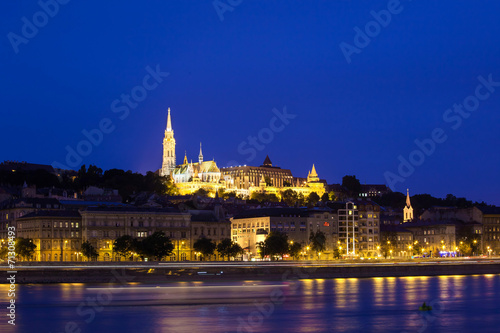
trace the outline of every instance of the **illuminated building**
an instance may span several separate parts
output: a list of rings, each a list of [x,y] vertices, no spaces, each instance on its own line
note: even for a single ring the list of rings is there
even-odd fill
[[[412,221],[414,217],[413,216],[413,209],[411,205],[409,193],[409,189],[407,189],[406,205],[405,206],[403,210],[403,221],[404,223]]]
[[[176,142],[174,137],[174,133],[172,127],[170,111],[170,108],[168,108],[167,124],[163,141],[163,158],[162,167],[160,170],[160,176],[169,176],[176,166],[176,162],[175,149]]]
[[[43,261],[81,261],[81,217],[77,211],[67,211],[63,210],[55,211],[49,211],[45,210],[36,212],[30,213],[16,220],[17,228],[17,237],[27,238],[31,238],[36,247],[32,260]]]
[[[313,192],[321,196],[325,191],[324,183],[320,181],[314,165],[308,175],[307,179],[302,181],[298,178],[293,177],[290,169],[282,169],[277,166],[273,166],[268,155],[260,167],[250,166],[238,166],[223,168],[220,170],[225,181],[227,191],[233,191],[244,196],[251,196],[252,193],[257,192],[269,194],[274,194],[281,199],[281,193],[288,189],[292,190],[307,197]]]
[[[98,261],[123,260],[128,260],[128,258],[121,258],[111,250],[114,240],[122,236],[127,235],[131,236],[140,240],[149,236],[158,231],[164,232],[166,236],[170,238],[175,247],[169,261],[186,260],[192,260],[192,248],[190,214],[177,211],[167,208],[163,209],[157,208],[148,208],[109,206],[91,206],[80,211],[82,218],[82,242],[89,241],[93,247],[97,250],[99,255]]]
[[[165,176],[170,176],[182,195],[190,194],[202,188],[214,194],[219,189],[225,189],[225,183],[221,179],[221,173],[215,161],[204,161],[203,158],[201,143],[200,144],[200,150],[198,158],[198,162],[193,163],[192,161],[188,162],[186,153],[182,164],[176,165],[175,149],[176,143],[172,126],[170,108],[168,109],[167,124],[163,141],[163,162],[160,171],[160,175]]]
[[[306,250],[309,243],[310,232],[323,231],[326,237],[326,249],[321,255],[321,259],[333,259],[332,251],[337,241],[337,214],[329,209],[282,208],[267,208],[265,209],[254,209],[245,211],[235,216],[231,221],[232,239],[240,245],[245,251],[246,257],[259,257],[257,243],[264,241],[270,231],[278,231],[287,234],[289,240],[301,244],[304,252],[302,256],[305,259],[312,259],[317,258],[316,253]]]

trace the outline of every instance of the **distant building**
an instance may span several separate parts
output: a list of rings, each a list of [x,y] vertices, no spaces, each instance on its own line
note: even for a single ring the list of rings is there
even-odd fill
[[[44,210],[33,212],[16,219],[16,225],[17,237],[27,238],[31,238],[36,246],[35,253],[31,259],[39,261],[82,261],[81,248],[81,223],[82,219],[80,215],[77,211],[51,210]]]
[[[191,227],[190,223],[191,215],[172,209],[163,209],[110,206],[90,206],[80,211],[82,218],[82,242],[89,241],[99,254],[98,260],[102,261],[119,260],[128,260],[128,258],[122,258],[112,252],[112,245],[115,239],[125,235],[128,235],[139,239],[148,237],[157,231],[162,231],[170,238],[175,246],[174,251],[169,259],[170,261],[185,260],[193,260],[192,251]]]
[[[475,237],[481,242],[483,230],[483,226],[477,222],[465,222],[458,220],[429,220],[425,221],[419,220],[420,221],[409,222],[402,225],[402,227],[412,232],[414,241],[415,239],[425,250],[429,255],[438,256],[440,252],[453,253],[454,256],[458,248],[460,235],[467,231]]]
[[[273,166],[269,156],[267,156],[261,166],[236,166],[226,167],[221,169],[222,176],[226,182],[228,190],[248,190],[252,187],[258,187],[262,178],[266,179],[267,178],[270,182],[269,186],[279,188],[295,185],[293,182],[293,177],[291,171],[288,169],[282,169],[277,166]]]
[[[483,233],[482,238],[482,252],[487,254],[488,247],[492,250],[491,254],[496,255],[500,254],[500,207],[477,206],[479,207],[460,208],[452,207],[434,207],[423,212],[419,219],[426,221],[437,220],[459,220],[465,222],[476,222],[481,224]]]
[[[45,171],[51,174],[57,175],[55,169],[51,165],[37,164],[24,162],[12,161],[5,161],[0,164],[0,171],[17,172],[22,171],[31,172],[41,170]]]
[[[380,206],[374,202],[369,200],[354,200],[350,202],[342,203],[338,203],[338,218],[339,224],[338,239],[341,245],[348,255],[353,255],[367,257],[374,257],[378,255],[377,247],[380,243]]]
[[[311,232],[321,231],[325,233],[326,237],[326,250],[320,255],[321,259],[333,259],[333,250],[337,243],[337,234],[338,230],[337,221],[337,214],[329,209],[284,208],[283,208],[264,208],[244,211],[231,219],[232,239],[240,245],[245,251],[245,255],[249,257],[260,257],[258,243],[265,240],[269,232],[276,231],[282,232],[288,235],[288,240],[302,244],[302,259],[313,259],[317,258],[316,254],[311,250],[306,250],[309,243],[309,239]]]
[[[361,190],[359,194],[359,197],[364,198],[375,197],[379,197],[385,194],[392,192],[388,186],[381,184],[361,184]]]
[[[411,230],[407,229],[402,225],[381,225],[380,229],[381,237],[381,245],[386,244],[388,249],[392,249],[393,251],[392,255],[388,253],[388,257],[411,257],[413,254],[413,249],[409,247],[414,247],[414,238],[413,234]],[[424,253],[420,254],[423,255]]]
[[[16,220],[30,213],[48,210],[61,210],[62,208],[58,200],[50,198],[22,198],[18,199],[7,200],[1,203],[0,204],[0,239],[6,239],[8,235],[8,226],[16,226]]]

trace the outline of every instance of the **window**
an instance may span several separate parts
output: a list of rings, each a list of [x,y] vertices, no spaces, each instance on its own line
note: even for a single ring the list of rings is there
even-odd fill
[[[68,222],[65,222],[65,227],[68,228]]]

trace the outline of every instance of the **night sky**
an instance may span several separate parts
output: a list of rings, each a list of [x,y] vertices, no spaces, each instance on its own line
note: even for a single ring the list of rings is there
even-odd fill
[[[196,161],[201,140],[205,161],[214,158],[220,167],[237,164],[260,165],[268,153],[274,165],[291,169],[294,175],[305,177],[314,162],[320,177],[331,183],[339,183],[345,174],[354,174],[364,183],[384,183],[403,193],[408,186],[412,193],[427,193],[441,197],[448,193],[500,205],[499,143],[500,73],[500,1],[403,1],[398,5],[392,1],[280,1],[220,0],[215,8],[213,1],[59,1],[64,4],[46,7],[52,16],[41,13],[42,7],[35,1],[4,1],[0,13],[2,42],[0,55],[1,81],[0,160],[16,160],[47,164],[54,163],[76,169],[82,164],[95,164],[104,169],[117,168],[145,173],[161,166],[162,146],[167,110],[170,106],[177,147],[177,163],[181,163],[186,150],[190,160]],[[414,169],[398,171],[400,154],[406,161],[413,157]],[[76,149],[80,144],[80,158],[67,159],[67,148]],[[90,154],[83,130],[95,133]],[[465,102],[472,111],[446,111]],[[126,102],[122,97],[133,92],[138,99]],[[284,108],[289,115],[283,123],[275,114],[283,116]],[[418,151],[415,139],[428,144]],[[256,137],[258,149],[253,148],[249,136]],[[388,172],[400,178],[391,185]],[[489,86],[476,87],[489,79]],[[99,125],[103,134],[95,134]],[[428,143],[434,132],[434,144]]]

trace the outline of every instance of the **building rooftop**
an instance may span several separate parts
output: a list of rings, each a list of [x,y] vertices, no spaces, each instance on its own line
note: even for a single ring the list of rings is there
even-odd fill
[[[34,212],[27,214],[20,218],[19,219],[33,218],[36,217],[57,217],[76,218],[80,218],[81,216],[79,212],[77,211],[71,211],[61,210],[55,211],[43,210],[45,211],[40,211]]]

